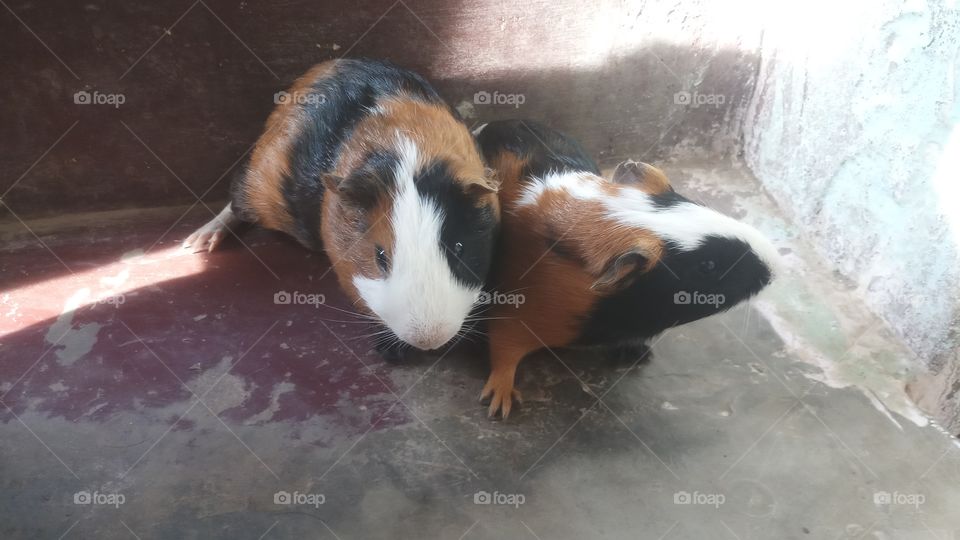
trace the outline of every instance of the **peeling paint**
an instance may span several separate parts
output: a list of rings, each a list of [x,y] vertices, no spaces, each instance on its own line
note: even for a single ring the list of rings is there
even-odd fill
[[[286,380],[275,385],[271,391],[270,402],[267,408],[246,420],[244,423],[250,425],[270,421],[280,409],[280,396],[286,393],[292,392],[297,388],[294,384]]]
[[[60,315],[50,327],[44,337],[45,341],[53,347],[58,363],[63,366],[70,366],[92,350],[97,341],[97,334],[102,327],[101,323],[92,323],[73,325],[73,320],[76,310],[85,303],[90,295],[90,289],[82,288],[67,299]]]

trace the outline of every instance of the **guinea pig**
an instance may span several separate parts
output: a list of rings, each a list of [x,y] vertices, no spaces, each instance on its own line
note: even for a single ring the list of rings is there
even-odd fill
[[[310,250],[326,250],[340,285],[358,308],[385,326],[393,337],[390,346],[408,344],[424,351],[439,348],[456,336],[476,301],[489,270],[499,221],[497,187],[468,128],[422,76],[385,61],[343,59],[317,64],[282,94],[241,173],[232,181],[230,202],[217,217],[188,237],[183,246],[213,251],[226,235],[244,222],[289,234]],[[397,349],[387,347],[380,352],[393,353]]]
[[[618,166],[610,181],[601,177],[598,166],[573,139],[534,122],[513,120],[489,123],[475,132],[486,161],[499,176],[502,212],[501,237],[491,277],[492,298],[515,297],[513,302],[492,303],[488,328],[491,370],[480,399],[490,399],[488,414],[507,417],[520,394],[514,388],[517,365],[527,354],[544,347],[596,346],[615,349],[641,347],[645,341],[670,327],[694,321],[730,308],[756,294],[773,280],[776,250],[757,230],[675,193],[664,173],[651,165],[628,161]]]

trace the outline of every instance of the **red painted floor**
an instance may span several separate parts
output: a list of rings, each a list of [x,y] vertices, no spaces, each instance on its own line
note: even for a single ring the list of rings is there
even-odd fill
[[[179,241],[211,216],[200,207],[179,221],[183,209],[133,211],[23,223],[0,223],[0,539],[69,538],[199,539],[272,538],[382,539],[413,538],[715,538],[850,538],[862,537],[871,528],[890,538],[948,537],[958,526],[955,513],[960,464],[952,442],[935,430],[881,414],[860,390],[830,388],[810,378],[811,366],[791,354],[768,322],[749,305],[665,333],[654,342],[652,360],[615,364],[590,351],[543,351],[524,361],[517,376],[525,401],[506,422],[490,421],[476,399],[487,372],[480,344],[411,357],[389,365],[371,350],[369,325],[352,317],[325,258],[280,235],[256,229],[209,255],[181,251]],[[896,491],[926,496],[923,507],[876,505],[876,493]],[[276,304],[275,294],[323,295],[323,305]],[[724,500],[716,505],[683,504],[690,494]],[[82,494],[113,497],[117,504],[83,502]]]
[[[106,418],[122,410],[163,407],[191,396],[186,384],[214,367],[218,373],[229,367],[232,375],[243,379],[243,404],[223,410],[221,416],[240,423],[300,419],[336,408],[344,399],[361,400],[373,416],[380,417],[393,402],[383,384],[386,367],[365,336],[375,329],[345,311],[354,310],[340,292],[326,256],[306,250],[284,236],[257,229],[227,243],[216,253],[193,254],[178,247],[183,236],[204,218],[197,213],[164,236],[163,220],[113,230],[105,237],[101,228],[66,231],[52,239],[13,249],[4,254],[0,362],[3,400],[15,414],[27,408],[69,420]],[[277,304],[274,297],[284,292],[324,304]],[[400,409],[379,423],[380,427],[407,420]],[[0,408],[0,417],[7,421],[10,413]],[[373,377],[365,364],[381,377]]]

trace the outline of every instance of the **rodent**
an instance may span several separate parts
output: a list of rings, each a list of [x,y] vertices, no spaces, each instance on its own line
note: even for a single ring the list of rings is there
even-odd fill
[[[456,336],[475,303],[489,270],[499,219],[497,184],[482,160],[476,142],[459,117],[422,76],[384,61],[361,59],[341,59],[318,64],[302,75],[278,101],[242,172],[232,181],[230,202],[216,218],[188,237],[183,246],[213,251],[226,235],[245,222],[290,234],[307,248],[327,252],[341,287],[360,309],[376,317],[398,340],[389,345],[408,344],[423,350],[438,349]]]
[[[511,120],[488,123],[474,132],[485,158],[501,179],[502,234],[490,280],[491,290],[522,295],[522,302],[491,305],[488,326],[491,371],[480,399],[490,399],[488,415],[507,417],[520,394],[514,387],[517,366],[526,355],[544,347],[598,346],[610,349],[641,347],[647,340],[670,327],[694,321],[729,308],[755,295],[773,280],[778,252],[758,230],[677,194],[661,169],[631,160],[618,165],[610,180],[601,177],[599,168],[574,139],[533,121]]]

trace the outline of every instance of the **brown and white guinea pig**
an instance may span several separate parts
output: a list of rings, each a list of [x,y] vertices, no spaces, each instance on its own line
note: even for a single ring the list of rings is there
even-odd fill
[[[295,82],[271,114],[247,164],[231,185],[231,201],[218,217],[191,235],[183,245],[212,251],[230,230],[245,222],[288,233],[309,249],[327,251],[341,286],[360,309],[374,315],[398,340],[422,350],[438,349],[456,336],[476,301],[489,270],[499,219],[497,189],[469,130],[422,76],[384,61],[342,59],[316,65]]]
[[[776,255],[774,247],[755,229],[676,194],[663,172],[650,165],[629,161],[619,165],[611,180],[603,179],[597,166],[576,141],[535,122],[512,120],[486,124],[475,133],[488,164],[500,176],[502,209],[501,238],[490,281],[491,291],[515,295],[517,301],[495,304],[489,310],[491,372],[480,399],[490,398],[488,414],[507,416],[519,394],[514,388],[516,368],[524,356],[543,347],[593,346],[618,349],[640,347],[649,338],[673,326],[694,321],[729,308],[759,292],[772,280]]]

